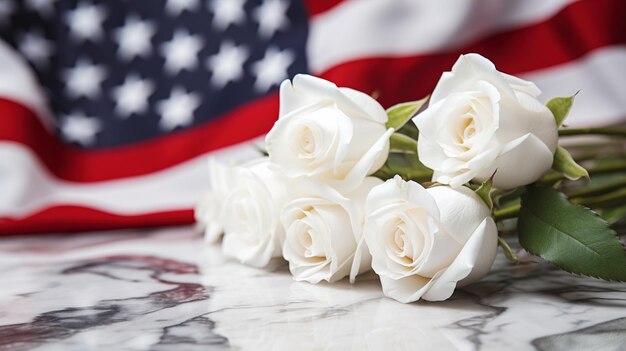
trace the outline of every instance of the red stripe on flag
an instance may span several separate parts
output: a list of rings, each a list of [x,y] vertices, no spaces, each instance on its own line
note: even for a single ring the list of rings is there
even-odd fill
[[[0,234],[12,235],[17,234],[27,234],[61,232],[76,232],[90,230],[106,230],[128,228],[154,227],[158,226],[187,224],[193,222],[193,210],[180,210],[128,216],[109,213],[89,208],[66,205],[60,205],[48,208],[23,218],[15,219],[0,219]]]
[[[448,72],[459,55],[472,52],[479,53],[493,61],[501,71],[513,74],[517,74],[549,67],[573,61],[598,48],[626,43],[626,2],[618,0],[593,0],[573,3],[548,20],[529,26],[496,34],[453,51],[439,54],[430,54],[407,57],[385,57],[361,59],[338,65],[320,74],[325,79],[369,93],[376,91],[380,94],[380,102],[387,106],[403,101],[413,100],[431,93],[443,70]]]
[[[277,94],[272,94],[234,110],[222,116],[217,120],[151,140],[126,146],[97,150],[86,150],[62,143],[45,128],[39,119],[27,108],[10,100],[0,99],[0,110],[3,114],[0,130],[0,141],[5,140],[12,141],[27,145],[41,160],[51,172],[59,178],[71,181],[87,182],[100,181],[142,175],[167,168],[208,152],[257,137],[267,132],[273,126],[278,114],[278,101]]]
[[[345,0],[304,0],[304,5],[309,15],[310,16],[314,16],[325,12],[330,10]]]

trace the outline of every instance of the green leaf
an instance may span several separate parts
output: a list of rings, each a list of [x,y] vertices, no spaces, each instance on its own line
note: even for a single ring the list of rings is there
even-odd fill
[[[571,180],[576,180],[582,177],[590,178],[586,169],[576,163],[572,157],[567,150],[559,146],[556,151],[554,156],[552,168],[556,171],[562,174],[567,178]]]
[[[529,187],[527,192],[522,198],[522,206],[518,220],[518,232],[520,244],[531,253],[539,256],[569,272],[609,280],[626,281],[626,251],[620,242],[615,231],[609,228],[606,222],[594,212],[582,206],[573,204],[561,193],[551,188]]]
[[[410,137],[402,134],[397,133],[393,133],[390,138],[390,152],[401,153],[413,153],[413,154],[417,153],[417,141]]]
[[[493,209],[493,201],[491,195],[491,194],[493,187],[492,185],[493,181],[493,176],[495,175],[495,171],[493,175],[487,180],[481,184],[479,188],[475,190],[475,192],[484,202],[488,207],[490,210]]]
[[[428,97],[416,101],[401,103],[393,106],[387,109],[388,120],[386,124],[386,128],[394,128],[394,130],[398,130],[404,126],[420,109],[428,99]]]
[[[553,115],[555,119],[557,126],[560,127],[567,116],[572,106],[575,96],[579,93],[577,93],[572,96],[568,97],[557,97],[553,98],[546,103],[546,105]]]

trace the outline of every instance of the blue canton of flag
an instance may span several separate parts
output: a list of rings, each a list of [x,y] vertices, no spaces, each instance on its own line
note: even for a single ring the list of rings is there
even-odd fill
[[[305,9],[299,2],[284,0],[161,0],[139,1],[47,0],[1,0],[0,5],[0,37],[15,47],[30,62],[46,92],[59,134],[67,142],[89,148],[103,148],[128,144],[152,138],[182,128],[189,128],[215,118],[244,103],[264,95],[276,88],[282,80],[307,70],[305,51],[307,28]]]

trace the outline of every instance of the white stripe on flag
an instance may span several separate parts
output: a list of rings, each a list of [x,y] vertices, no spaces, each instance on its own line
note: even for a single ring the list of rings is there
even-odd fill
[[[0,39],[0,97],[18,102],[27,107],[38,116],[46,127],[51,128],[54,123],[47,105],[46,99],[41,89],[38,81],[28,63],[23,59],[21,55],[12,48],[4,41]],[[2,122],[0,120],[0,128]]]
[[[626,122],[626,100],[624,92],[626,91],[626,45],[600,48],[591,52],[581,59],[557,66],[523,74],[522,78],[535,82],[542,91],[541,97],[546,100],[558,96],[568,96],[580,91],[565,124],[572,127],[607,125]]]
[[[448,50],[470,42],[500,30],[525,26],[547,19],[573,1],[569,0],[532,0],[518,1],[484,0],[475,1],[459,0],[438,1],[428,0],[354,0],[346,2],[327,12],[313,18],[307,45],[307,55],[312,72],[320,73],[338,64],[367,57],[384,57],[425,54]]]
[[[110,181],[90,183],[77,183],[58,180],[48,172],[33,153],[23,145],[10,142],[0,142],[0,217],[10,217],[17,218],[31,214],[48,207],[58,205],[69,205],[89,207],[115,214],[134,215],[193,208],[200,195],[208,188],[207,155],[203,155],[165,170],[142,176]],[[255,157],[259,157],[259,153],[254,146],[263,143],[260,138],[223,149],[210,154],[228,164],[240,163]]]

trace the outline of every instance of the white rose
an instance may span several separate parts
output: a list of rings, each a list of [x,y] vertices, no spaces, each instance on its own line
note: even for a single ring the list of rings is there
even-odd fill
[[[355,190],[345,196],[325,183],[302,179],[296,180],[289,188],[298,193],[297,198],[286,205],[280,218],[286,231],[286,237],[282,255],[289,263],[290,270],[295,280],[316,283],[322,281],[335,282],[349,275],[352,283],[357,274],[370,270],[371,258],[362,238],[362,229],[365,199],[371,188],[383,182],[377,178],[367,177]]]
[[[274,171],[266,157],[243,166],[234,168],[230,180],[231,187],[226,197],[221,199],[223,227],[224,226],[223,252],[228,256],[233,257],[246,264],[257,267],[265,267],[273,257],[281,257],[281,249],[284,239],[284,232],[279,220],[281,211],[288,198],[287,190],[284,177]]]
[[[551,111],[536,99],[541,92],[533,83],[499,72],[489,60],[477,54],[461,55],[450,72],[444,72],[433,93],[428,108],[413,119],[419,130],[418,151],[420,160],[435,172],[432,180],[457,187],[473,179],[480,182],[486,180],[497,170],[493,185],[499,188],[512,188],[533,182],[550,169],[558,139],[557,127]]]
[[[387,115],[384,109],[376,100],[361,92],[347,88],[339,88],[331,82],[308,75],[297,75],[293,80],[293,84],[287,80],[282,83],[280,89],[280,111],[278,120],[266,138],[266,145],[271,161],[281,166],[288,175],[293,177],[306,176],[330,183],[339,188],[360,184],[366,176],[378,170],[386,162],[389,146],[389,137],[394,130],[386,130]]]
[[[230,189],[229,181],[231,177],[231,168],[219,163],[213,158],[209,158],[209,186],[210,190],[203,194],[197,203],[194,214],[196,222],[204,229],[205,235],[205,240],[211,244],[219,240],[223,232],[222,207],[221,201],[223,200]]]
[[[466,187],[454,188],[442,186],[425,189],[420,185],[412,181],[406,182],[398,176],[372,189],[366,201],[366,218],[364,226],[364,236],[372,257],[372,268],[380,277],[383,289],[385,295],[401,302],[406,303],[421,299],[433,301],[445,300],[451,296],[456,286],[468,284],[486,275],[494,261],[497,248],[497,229],[488,208],[476,194]]]

